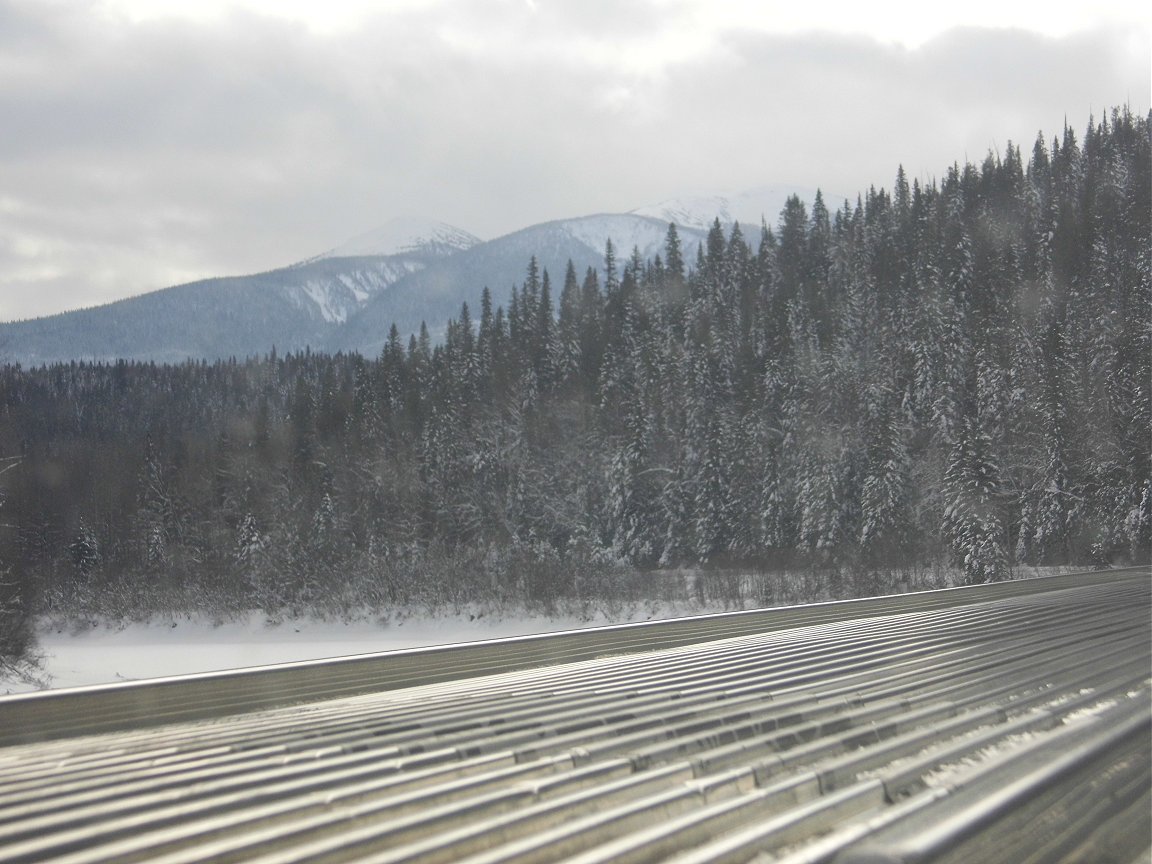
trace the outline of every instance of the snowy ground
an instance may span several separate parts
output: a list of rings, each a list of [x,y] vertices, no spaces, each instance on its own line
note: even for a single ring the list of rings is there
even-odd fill
[[[368,618],[347,622],[292,618],[274,623],[258,612],[223,623],[195,617],[160,617],[144,623],[54,626],[44,621],[38,629],[39,679],[50,688],[62,688],[296,661],[583,628],[651,616],[636,609],[631,616],[621,616],[619,620],[533,617],[497,617],[469,614],[431,618],[407,617],[401,621],[382,622]],[[41,690],[36,682],[14,680],[0,675],[0,695]]]
[[[349,622],[311,618],[271,621],[260,611],[221,622],[206,616],[163,616],[141,623],[95,621],[84,624],[40,621],[37,632],[39,658],[32,672],[35,680],[23,680],[0,669],[0,695],[33,691],[44,687],[63,688],[297,661],[557,631],[728,610],[722,603],[684,599],[679,602],[651,601],[623,606],[613,613],[601,611],[591,619],[575,615],[554,617],[506,612],[495,614],[489,609],[430,615],[419,610],[401,610],[385,621],[365,612]],[[1017,577],[1051,575],[1070,568],[1029,568],[1020,570]]]

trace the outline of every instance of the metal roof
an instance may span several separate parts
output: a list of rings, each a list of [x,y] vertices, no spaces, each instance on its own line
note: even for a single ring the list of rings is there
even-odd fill
[[[609,628],[0,699],[0,835],[2,861],[227,861],[520,862],[977,861],[1140,860],[1152,846],[1152,595],[1148,567],[893,597]]]

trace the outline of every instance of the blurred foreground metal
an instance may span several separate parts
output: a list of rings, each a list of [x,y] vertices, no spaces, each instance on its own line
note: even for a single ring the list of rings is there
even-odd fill
[[[1152,579],[1146,567],[883,598],[651,623],[0,699],[0,826],[0,861],[107,861],[642,862],[1140,861],[1152,847]]]

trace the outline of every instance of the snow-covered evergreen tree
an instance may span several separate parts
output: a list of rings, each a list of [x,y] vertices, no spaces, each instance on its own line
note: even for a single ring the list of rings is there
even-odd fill
[[[991,439],[970,417],[962,423],[953,449],[946,477],[946,496],[948,503],[944,513],[944,528],[968,585],[995,581],[1006,576],[1008,566],[1004,529],[1000,513],[1002,505],[998,466],[993,459]]]

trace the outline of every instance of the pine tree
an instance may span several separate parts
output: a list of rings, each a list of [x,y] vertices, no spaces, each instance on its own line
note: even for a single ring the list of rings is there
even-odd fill
[[[793,195],[788,198],[781,213],[777,238],[776,267],[778,271],[781,300],[785,304],[800,294],[805,280],[809,221],[806,207],[798,196]]]
[[[478,329],[476,345],[476,363],[478,371],[480,385],[485,387],[485,393],[490,391],[488,384],[492,373],[497,337],[495,331],[495,316],[493,310],[491,292],[486,285],[482,290],[481,301],[481,315]]]
[[[873,568],[898,565],[907,560],[910,542],[911,520],[909,510],[909,494],[908,455],[900,416],[895,405],[894,392],[873,393],[865,418],[867,447],[864,478],[861,490],[861,512],[860,545],[866,563]]]
[[[176,520],[175,505],[156,449],[151,436],[146,434],[145,443],[144,462],[139,482],[137,521],[144,565],[152,572],[157,572],[168,566],[171,560],[171,546],[175,539],[173,535]]]
[[[581,326],[582,322],[580,288],[573,262],[569,259],[566,266],[564,281],[559,302],[559,314],[556,326],[555,368],[558,381],[569,381],[576,373],[579,368],[580,360]]]
[[[665,254],[664,264],[673,285],[681,284],[685,277],[685,266],[682,253],[682,245],[676,225],[670,222],[667,231],[664,244]]]
[[[549,387],[558,381],[564,364],[560,354],[555,321],[550,279],[547,270],[544,270],[541,282],[539,303],[536,314],[536,323],[534,328],[533,365],[538,379],[544,387]]]
[[[87,521],[81,519],[79,526],[69,546],[73,566],[79,576],[85,579],[91,577],[101,564],[103,559],[101,545],[96,534]]]
[[[966,585],[995,581],[1005,577],[1007,569],[1004,529],[1000,516],[1001,492],[998,479],[999,468],[993,460],[991,441],[971,418],[966,418],[962,425],[952,453],[946,477],[947,507],[944,513],[944,528],[963,572]]]

